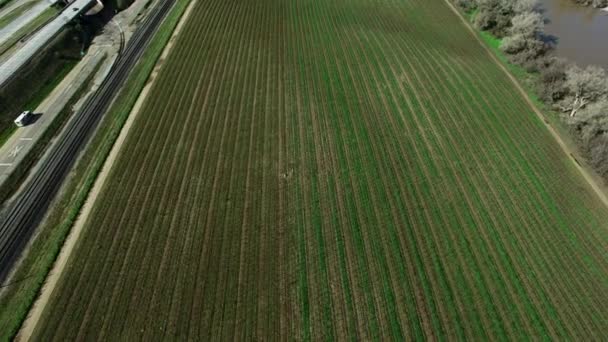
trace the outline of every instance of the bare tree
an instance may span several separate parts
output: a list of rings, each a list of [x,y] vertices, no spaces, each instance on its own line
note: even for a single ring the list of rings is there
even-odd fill
[[[606,7],[608,6],[608,0],[571,0],[574,2],[583,5],[587,6],[591,5],[597,8],[601,8]]]
[[[542,63],[542,57],[547,51],[549,47],[541,38],[544,27],[544,21],[541,15],[535,12],[527,12],[516,15],[512,20],[512,24],[508,31],[509,35],[502,40],[501,47],[502,51],[509,55],[511,62],[524,66],[527,70],[532,71],[538,70],[538,66]]]
[[[540,6],[540,4],[538,0],[514,0],[516,1],[511,1],[513,4],[513,8],[515,13],[517,14],[534,12],[538,12],[538,10]]]
[[[507,35],[513,18],[518,15],[528,13],[537,12],[538,6],[537,0],[477,0],[478,4],[478,13],[475,19],[476,26],[483,30],[489,31],[496,36],[501,38]]]
[[[477,27],[483,30],[491,32],[494,35],[500,38],[505,36],[507,30],[510,25],[510,21],[515,14],[513,9],[514,1],[504,0],[478,0],[478,12],[475,18],[475,23]]]
[[[570,116],[568,120],[570,124],[578,127],[582,127],[584,125],[591,126],[598,130],[608,130],[608,99],[603,99],[596,102],[591,103],[584,108],[579,110],[577,116]]]
[[[568,92],[566,85],[566,71],[569,66],[568,61],[562,58],[554,57],[547,57],[541,59],[538,64],[539,68],[539,76],[537,84],[537,91],[541,99],[548,105],[553,106],[564,98]]]
[[[515,16],[512,20],[512,24],[508,31],[512,35],[517,35],[519,34],[524,36],[537,38],[543,33],[544,29],[544,20],[541,14],[537,12],[525,12]]]
[[[455,4],[459,6],[461,8],[466,12],[470,12],[477,8],[477,1],[475,0],[454,0]]]
[[[511,62],[524,67],[529,71],[538,72],[538,93],[545,103],[556,109],[569,113],[565,121],[569,124],[579,143],[583,152],[595,170],[608,181],[608,79],[606,70],[598,67],[590,67],[582,68],[571,65],[566,61],[548,55],[547,52],[551,49],[552,40],[544,34],[544,21],[537,0],[453,0],[466,11],[478,10],[474,20],[477,27],[502,39],[501,50],[507,54]],[[596,6],[608,7],[608,0],[572,0]]]
[[[573,64],[566,72],[566,85],[569,90],[569,94],[564,100],[561,107],[564,112],[570,112],[569,116],[573,117],[581,110],[591,103],[595,102],[599,102],[608,98],[608,78],[605,70],[596,66],[589,66],[583,69]]]
[[[575,117],[568,117],[568,122],[577,134],[582,149],[592,166],[604,179],[608,180],[608,100],[601,100],[601,101],[589,104],[586,108],[581,110]]]
[[[593,142],[590,146],[589,151],[589,157],[592,165],[596,171],[604,178],[608,178],[608,132],[604,132],[597,135]]]

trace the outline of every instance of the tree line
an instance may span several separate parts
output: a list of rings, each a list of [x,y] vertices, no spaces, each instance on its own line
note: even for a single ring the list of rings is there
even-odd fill
[[[490,33],[501,40],[500,48],[507,56],[511,62],[522,67],[531,73],[537,74],[535,85],[539,97],[547,106],[563,114],[562,118],[567,123],[592,167],[606,180],[608,180],[608,75],[605,69],[597,66],[589,66],[582,68],[564,59],[553,56],[549,53],[555,44],[555,38],[544,34],[544,20],[541,8],[536,0],[453,0],[465,11],[473,15],[473,23],[479,29]],[[608,0],[572,0],[579,2],[600,7],[608,6]]]
[[[592,6],[598,8],[603,8],[608,7],[608,0],[571,0],[574,1],[576,3],[587,6]]]

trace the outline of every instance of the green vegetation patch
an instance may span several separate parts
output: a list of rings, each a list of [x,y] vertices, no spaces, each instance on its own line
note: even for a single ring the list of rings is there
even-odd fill
[[[23,14],[28,10],[33,7],[36,3],[35,1],[29,1],[19,6],[14,9],[8,14],[0,18],[0,29],[2,28]],[[1,4],[0,3],[0,8],[2,8]]]
[[[24,110],[35,110],[42,102],[73,68],[80,59],[80,46],[72,40],[74,32],[69,29],[60,34],[53,43],[52,47],[26,68],[7,86],[0,93],[0,136],[8,138],[14,130],[13,120]],[[6,140],[0,139],[0,144]]]
[[[25,36],[34,32],[39,28],[46,23],[51,19],[56,16],[59,11],[55,6],[51,6],[30,22],[12,35],[10,39],[9,39],[0,45],[0,55],[5,53],[21,40]]]
[[[4,8],[7,5],[12,1],[14,0],[0,0],[0,9]]]
[[[157,77],[90,214],[87,225],[35,336],[39,340],[101,339],[110,340],[454,340],[601,339],[608,326],[605,277],[597,277],[608,270],[606,222],[608,211],[507,75],[443,0],[253,1],[198,1]]]

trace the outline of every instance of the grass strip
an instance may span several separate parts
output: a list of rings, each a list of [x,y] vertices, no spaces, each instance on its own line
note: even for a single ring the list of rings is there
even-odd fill
[[[81,60],[73,59],[66,59],[66,64],[60,69],[58,73],[44,83],[41,89],[26,103],[25,108],[29,110],[35,110],[50,94],[63,80],[71,71],[78,63]]]
[[[24,26],[12,35],[11,38],[1,45],[0,46],[0,56],[6,52],[10,49],[20,40],[28,34],[35,32],[41,26],[46,23],[52,18],[58,14],[59,10],[55,7],[51,6],[44,11],[37,17]]]
[[[16,130],[16,125],[11,125],[11,126],[1,132],[0,133],[0,147],[4,145],[5,142],[9,140],[12,135]]]
[[[165,20],[132,73],[110,109],[103,119],[97,133],[79,161],[60,198],[51,210],[47,219],[40,228],[39,234],[13,277],[13,281],[0,297],[0,305],[3,309],[0,313],[0,341],[11,340],[16,334],[24,321],[59,253],[63,244],[85,201],[130,112],[146,83],[157,61],[190,1],[183,1],[177,3]]]
[[[7,5],[12,1],[14,0],[0,0],[0,9],[4,8]]]
[[[11,12],[0,19],[0,28],[4,27],[26,12],[28,10],[36,3],[34,2],[26,2],[26,3],[19,6],[13,10]]]

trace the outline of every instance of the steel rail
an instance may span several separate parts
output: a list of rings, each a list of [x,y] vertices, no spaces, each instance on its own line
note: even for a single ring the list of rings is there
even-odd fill
[[[85,143],[112,102],[115,96],[126,80],[130,71],[137,63],[158,27],[174,4],[176,0],[162,0],[146,18],[135,32],[118,58],[111,70],[98,89],[85,103],[82,108],[69,123],[59,139],[39,163],[40,167],[29,180],[15,199],[8,207],[0,225],[0,283],[5,281],[14,263],[31,237],[40,220]]]

